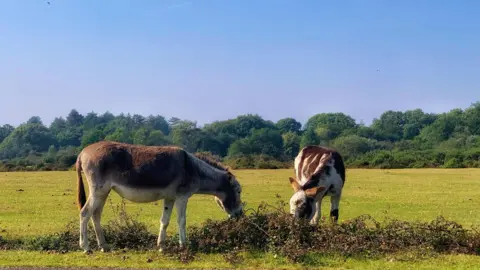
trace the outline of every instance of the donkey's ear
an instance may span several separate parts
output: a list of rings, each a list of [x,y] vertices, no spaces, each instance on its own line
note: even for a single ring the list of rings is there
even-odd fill
[[[313,198],[317,196],[321,191],[325,190],[325,186],[321,186],[319,187],[313,187],[306,190],[305,191],[305,192],[307,196],[307,197],[311,197]]]
[[[291,184],[294,191],[296,192],[301,189],[301,187],[295,179],[291,177],[289,177],[290,184]]]

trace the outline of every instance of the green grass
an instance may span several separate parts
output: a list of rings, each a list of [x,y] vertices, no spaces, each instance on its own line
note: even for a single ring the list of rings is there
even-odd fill
[[[480,224],[480,216],[478,212],[480,205],[480,169],[426,169],[404,170],[368,170],[352,169],[347,171],[347,180],[340,206],[340,222],[366,213],[381,221],[386,217],[414,221],[429,221],[441,215],[448,219],[456,221],[468,227]],[[28,237],[60,231],[71,221],[78,222],[78,211],[75,204],[76,179],[75,172],[35,172],[31,173],[0,173],[0,235],[6,238]],[[219,255],[203,255],[187,265],[165,258],[153,251],[145,253],[137,252],[102,254],[95,254],[93,259],[78,252],[63,254],[50,254],[39,252],[13,251],[0,251],[0,265],[55,266],[168,267],[232,267]],[[458,267],[467,269],[480,263],[480,256],[444,255],[427,260],[414,260],[405,254],[398,254],[390,258],[372,259],[339,258],[319,255],[314,258],[313,265],[346,268],[445,268]],[[287,181],[293,170],[240,170],[235,173],[243,186],[243,200],[247,202],[247,207],[256,208],[262,200],[272,204],[278,201],[277,194],[287,202],[293,192]],[[199,224],[208,218],[221,219],[226,217],[210,196],[195,195],[189,202],[187,210],[187,224]],[[127,202],[127,211],[132,214],[140,212],[140,220],[146,224],[153,233],[157,233],[162,209],[162,202],[146,204],[135,204]],[[275,258],[269,254],[245,254],[246,261],[240,267],[279,268],[300,267],[289,263],[282,258]],[[113,217],[113,212],[108,201],[102,219],[103,224]],[[174,211],[168,232],[171,235],[177,233],[176,216]],[[327,197],[322,206],[324,216],[329,214],[330,202]],[[114,204],[119,203],[119,196],[113,191],[110,196]],[[153,259],[151,263],[146,262],[148,258]]]

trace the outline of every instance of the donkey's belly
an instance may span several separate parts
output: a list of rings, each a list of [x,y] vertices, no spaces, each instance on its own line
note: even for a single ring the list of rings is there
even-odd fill
[[[135,188],[122,185],[116,185],[111,188],[116,192],[122,197],[133,202],[142,203],[147,203],[157,201],[163,199],[167,196],[167,190],[163,189],[155,189]]]

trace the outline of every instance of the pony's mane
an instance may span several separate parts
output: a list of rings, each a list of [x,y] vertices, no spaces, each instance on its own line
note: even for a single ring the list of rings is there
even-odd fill
[[[199,152],[195,153],[194,152],[194,156],[202,160],[208,164],[220,170],[229,172],[229,168],[220,163],[220,161],[214,159],[212,156],[205,153]]]

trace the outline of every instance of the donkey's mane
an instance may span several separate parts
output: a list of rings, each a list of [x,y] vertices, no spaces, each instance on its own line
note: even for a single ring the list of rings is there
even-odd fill
[[[228,167],[225,166],[215,159],[209,155],[208,155],[204,153],[198,152],[194,154],[194,156],[202,160],[208,164],[220,170],[225,171],[229,171]]]

